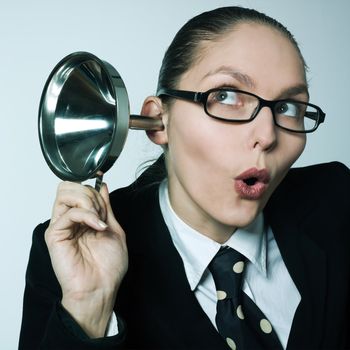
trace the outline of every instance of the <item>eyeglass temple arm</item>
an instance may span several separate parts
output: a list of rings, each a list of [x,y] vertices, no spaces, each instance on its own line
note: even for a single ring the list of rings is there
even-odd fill
[[[323,123],[325,119],[325,115],[324,113],[312,112],[307,112],[306,111],[305,116],[315,121],[318,121],[319,123]]]
[[[157,92],[157,96],[165,95],[170,97],[179,98],[195,102],[202,102],[203,97],[203,93],[199,92],[186,91],[182,90],[181,91],[177,90],[170,89],[164,88],[160,88]]]

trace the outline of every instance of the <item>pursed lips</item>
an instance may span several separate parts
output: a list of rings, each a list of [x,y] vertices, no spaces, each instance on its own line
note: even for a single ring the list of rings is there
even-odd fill
[[[259,199],[264,193],[267,188],[270,181],[270,175],[268,169],[258,169],[254,167],[245,171],[239,175],[234,179],[234,185],[235,189],[238,194],[242,199],[255,200]]]

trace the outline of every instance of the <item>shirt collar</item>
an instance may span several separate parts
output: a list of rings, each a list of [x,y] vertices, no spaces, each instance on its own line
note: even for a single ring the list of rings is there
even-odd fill
[[[209,264],[219,250],[222,245],[197,231],[184,222],[174,211],[171,206],[169,198],[167,180],[165,180],[160,184],[159,195],[159,199],[161,211],[171,236],[173,242],[183,261],[186,275],[192,290],[196,288]],[[262,213],[260,213],[254,221],[245,228],[237,229],[233,235],[227,240],[224,246],[229,246],[242,254],[254,264],[260,272],[266,276],[266,235],[264,231],[264,222]]]

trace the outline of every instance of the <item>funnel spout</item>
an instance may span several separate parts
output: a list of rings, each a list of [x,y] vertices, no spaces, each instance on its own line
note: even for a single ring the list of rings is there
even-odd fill
[[[130,115],[129,126],[130,129],[137,130],[147,130],[160,131],[164,129],[164,126],[161,119],[157,119],[150,117],[143,116],[137,115]]]

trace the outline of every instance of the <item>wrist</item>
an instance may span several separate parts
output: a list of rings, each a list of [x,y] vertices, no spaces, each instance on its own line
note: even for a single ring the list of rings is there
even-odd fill
[[[105,295],[105,293],[97,292],[92,293],[84,293],[64,294],[61,303],[64,308],[79,325],[90,338],[97,338],[104,337],[110,318],[112,314],[115,300],[115,295],[113,294]]]

